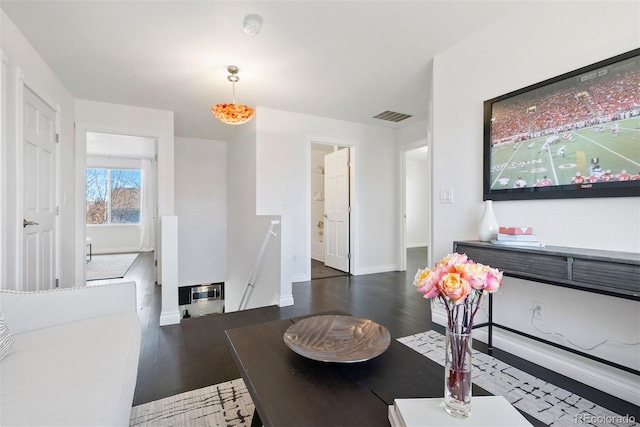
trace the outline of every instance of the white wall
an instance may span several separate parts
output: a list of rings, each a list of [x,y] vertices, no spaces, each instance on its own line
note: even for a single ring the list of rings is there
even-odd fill
[[[271,221],[279,217],[256,215],[256,142],[255,129],[256,119],[243,126],[227,146],[227,192],[230,196],[227,201],[227,278],[225,284],[225,311],[230,312],[238,309],[243,293],[250,277],[251,271]],[[275,304],[286,305],[281,303],[281,299],[291,299],[292,304],[290,274],[282,265],[280,242],[283,234],[287,234],[288,224],[277,228],[277,237],[270,240],[260,271],[255,281],[255,287],[245,308],[252,308]],[[289,288],[282,289],[282,283],[287,283]]]
[[[433,172],[433,261],[452,251],[453,240],[477,240],[477,225],[482,215],[482,157],[483,101],[541,81],[638,47],[640,2],[530,2],[510,16],[437,56],[434,61]],[[640,342],[640,303],[594,294],[506,278],[502,289],[495,299],[496,321],[563,344],[563,340],[556,336],[545,336],[530,326],[533,299],[546,305],[545,330],[561,333],[586,347],[607,339],[617,342]],[[494,202],[494,209],[500,225],[531,225],[546,244],[550,245],[636,252],[640,252],[640,198],[514,201]],[[561,351],[497,330],[497,346],[638,404],[640,393],[638,378]],[[638,369],[638,347],[608,343],[591,352],[612,361]],[[440,188],[454,188],[454,204],[440,204],[437,198]],[[606,220],[595,220],[588,213],[601,211],[604,205],[607,212]],[[479,329],[476,337],[482,337],[485,331]],[[433,319],[442,320],[437,310]]]
[[[406,244],[407,248],[428,246],[428,209],[427,188],[429,180],[428,177],[428,162],[424,161],[406,160]]]
[[[258,107],[256,118],[257,123],[256,152],[257,172],[256,205],[258,214],[271,215],[285,215],[291,218],[292,241],[281,244],[291,248],[291,270],[294,278],[308,280],[310,276],[310,261],[309,166],[310,146],[311,142],[322,142],[355,147],[355,195],[352,209],[355,225],[352,246],[354,261],[353,275],[396,270],[396,234],[395,229],[397,210],[395,202],[396,175],[394,130]]]
[[[227,181],[226,142],[200,139],[175,137],[175,212],[180,219],[178,228],[179,236],[179,286],[224,282],[226,277]]]
[[[20,137],[22,124],[18,125],[17,118],[21,116],[22,106],[20,101],[24,82],[58,111],[57,129],[60,134],[60,142],[58,146],[58,174],[59,192],[57,200],[60,207],[58,236],[60,261],[58,275],[61,287],[69,287],[74,285],[75,256],[74,252],[75,230],[75,187],[74,158],[75,154],[74,135],[74,101],[71,94],[4,12],[0,10],[0,47],[6,58],[6,87],[2,94],[5,119],[3,156],[1,188],[6,209],[2,216],[3,224],[2,253],[7,259],[0,258],[5,264],[0,270],[6,277],[1,286],[11,288],[20,286],[18,280],[20,273],[16,256],[22,237],[22,208],[18,205],[19,195],[17,190],[18,176],[21,170],[18,164],[22,148]]]

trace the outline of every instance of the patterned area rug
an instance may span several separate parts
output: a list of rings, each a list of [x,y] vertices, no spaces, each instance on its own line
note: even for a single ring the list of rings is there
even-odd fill
[[[174,426],[225,426],[250,426],[254,410],[254,406],[242,378],[183,393],[133,407],[130,420],[130,426],[161,426],[165,427]]]
[[[125,275],[139,254],[137,253],[129,253],[126,254],[94,255],[90,261],[86,263],[87,269],[87,281],[104,279],[121,278]]]
[[[548,383],[481,352],[473,349],[473,365],[472,374],[473,382],[493,394],[504,396],[512,405],[545,423],[551,426],[573,426],[577,425],[590,426],[639,426],[635,419],[618,414],[552,384]],[[444,366],[444,336],[436,331],[428,331],[423,333],[397,339],[402,343],[438,363]]]

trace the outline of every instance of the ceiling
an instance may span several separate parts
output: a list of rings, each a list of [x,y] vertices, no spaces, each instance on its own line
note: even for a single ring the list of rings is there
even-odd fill
[[[240,81],[236,85],[236,99],[240,103],[398,129],[426,118],[433,57],[519,7],[520,1],[435,0],[417,1],[129,1],[53,1],[1,0],[1,7],[76,98],[174,111],[176,136],[227,140],[237,127],[220,123],[209,111],[212,104],[232,101],[232,86],[226,79],[228,65],[240,66]],[[250,14],[259,14],[263,21],[261,33],[254,36],[243,33],[243,19]],[[371,117],[387,109],[414,116],[399,123],[385,122]]]

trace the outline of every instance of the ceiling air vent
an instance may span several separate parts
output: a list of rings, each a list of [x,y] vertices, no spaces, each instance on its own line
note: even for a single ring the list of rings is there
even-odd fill
[[[399,122],[409,118],[413,116],[411,115],[396,112],[390,111],[387,110],[376,115],[372,118],[383,120],[394,122]]]

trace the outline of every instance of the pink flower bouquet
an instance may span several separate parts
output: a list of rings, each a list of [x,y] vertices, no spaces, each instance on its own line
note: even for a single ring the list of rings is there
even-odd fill
[[[470,334],[474,318],[484,294],[496,292],[502,283],[503,273],[496,269],[475,262],[469,259],[466,254],[453,253],[446,256],[436,264],[433,269],[418,270],[413,283],[427,299],[437,298],[444,303],[448,316],[448,325],[451,331]]]

